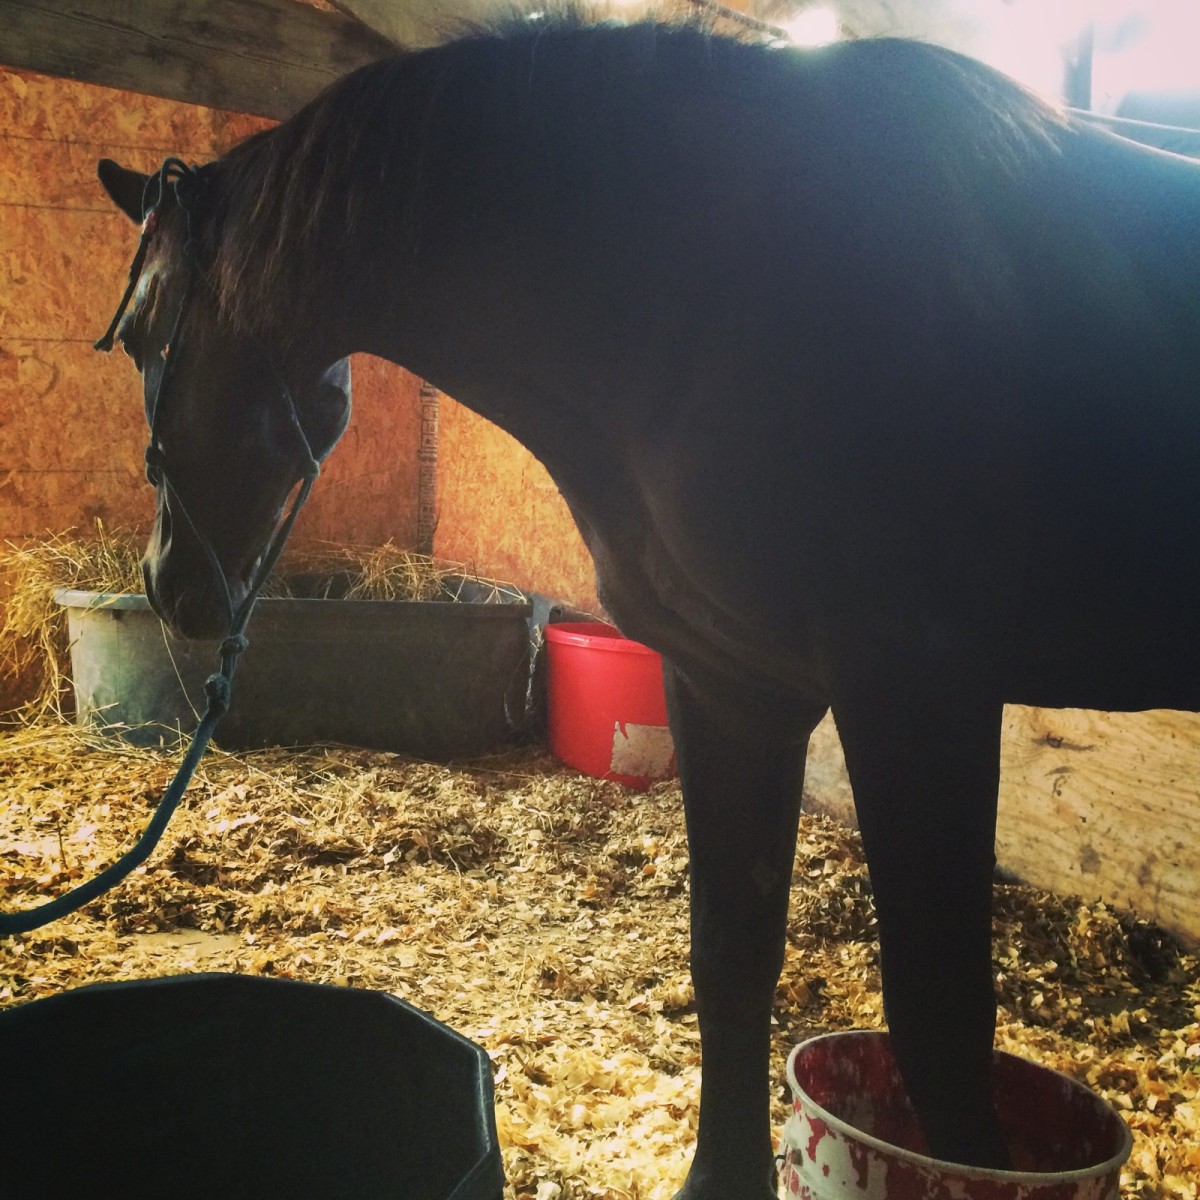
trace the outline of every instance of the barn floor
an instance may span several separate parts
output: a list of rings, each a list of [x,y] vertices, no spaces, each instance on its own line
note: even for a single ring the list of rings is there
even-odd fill
[[[0,943],[0,1004],[34,1000],[83,983],[205,970],[268,974],[394,991],[484,1044],[493,1057],[509,1200],[667,1200],[683,1177],[696,1119],[699,1045],[687,967],[687,859],[678,789],[666,784],[643,795],[559,769],[546,755],[528,749],[450,769],[371,751],[321,750],[209,756],[152,861],[109,896],[47,929]],[[1200,963],[1153,928],[1098,905],[1004,885],[998,889],[995,948],[1001,998],[999,1045],[1084,1079],[1122,1109],[1136,1134],[1122,1197],[1197,1199],[1200,1163]],[[175,767],[175,757],[89,740],[68,726],[46,725],[0,735],[0,905],[23,908],[91,874],[136,837]],[[783,1064],[788,1048],[810,1031],[881,1024],[870,892],[856,835],[815,816],[803,821],[794,882],[791,938],[777,1005],[775,1119],[786,1116]]]

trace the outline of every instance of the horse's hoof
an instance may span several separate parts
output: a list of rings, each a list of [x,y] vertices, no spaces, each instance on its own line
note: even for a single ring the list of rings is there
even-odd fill
[[[930,1153],[942,1161],[981,1169],[1011,1171],[1013,1166],[1011,1157],[997,1127],[971,1140],[940,1143],[932,1137]]]

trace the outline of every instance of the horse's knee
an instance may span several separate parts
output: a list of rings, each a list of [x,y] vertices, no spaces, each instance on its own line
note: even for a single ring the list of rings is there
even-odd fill
[[[706,939],[701,929],[693,945],[691,969],[698,1007],[706,1015],[732,1021],[755,1019],[769,1012],[782,966],[783,946],[767,940],[748,937],[741,939]]]

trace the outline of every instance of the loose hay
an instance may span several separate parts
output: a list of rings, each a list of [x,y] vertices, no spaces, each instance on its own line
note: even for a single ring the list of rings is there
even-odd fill
[[[3,622],[0,626],[0,674],[12,679],[25,678],[35,680],[36,693],[17,715],[25,721],[38,720],[60,712],[62,699],[69,691],[69,665],[65,615],[52,597],[58,588],[82,588],[98,592],[140,591],[140,546],[127,530],[110,531],[98,520],[93,534],[83,539],[70,532],[48,536],[45,540],[6,545],[0,552],[0,577],[7,577],[8,592],[3,604]]]
[[[78,915],[0,945],[0,1004],[31,1000],[89,982],[218,969],[385,989],[423,1007],[487,1047],[493,1059],[509,1200],[667,1200],[683,1178],[698,1111],[699,1043],[687,966],[687,856],[678,788],[664,783],[644,795],[562,770],[539,752],[519,751],[456,768],[352,749],[210,754],[157,853],[122,886]],[[1195,1200],[1200,1176],[1200,964],[1152,927],[1098,905],[1006,885],[998,889],[995,951],[1001,999],[999,1045],[1084,1080],[1120,1108],[1135,1130],[1135,1151],[1123,1182],[1123,1198]],[[43,724],[0,739],[0,904],[24,908],[91,874],[134,840],[174,769],[174,757],[89,738],[70,727]],[[858,838],[823,818],[805,817],[799,838],[789,942],[774,1025],[776,1134],[787,1112],[782,1064],[790,1045],[811,1031],[881,1025],[873,911]]]

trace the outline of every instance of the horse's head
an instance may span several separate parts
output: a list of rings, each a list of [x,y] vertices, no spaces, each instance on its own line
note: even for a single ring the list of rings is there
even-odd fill
[[[170,160],[157,175],[146,176],[105,160],[99,166],[100,181],[119,208],[145,227],[131,274],[128,304],[98,347],[109,348],[114,333],[142,376],[150,438],[146,473],[156,489],[156,518],[142,566],[146,593],[157,614],[181,636],[222,637],[247,595],[297,482],[316,474],[316,463],[327,455],[346,427],[350,410],[348,365],[295,338],[274,338],[242,329],[224,316],[210,268],[220,232],[212,167],[196,171]]]

